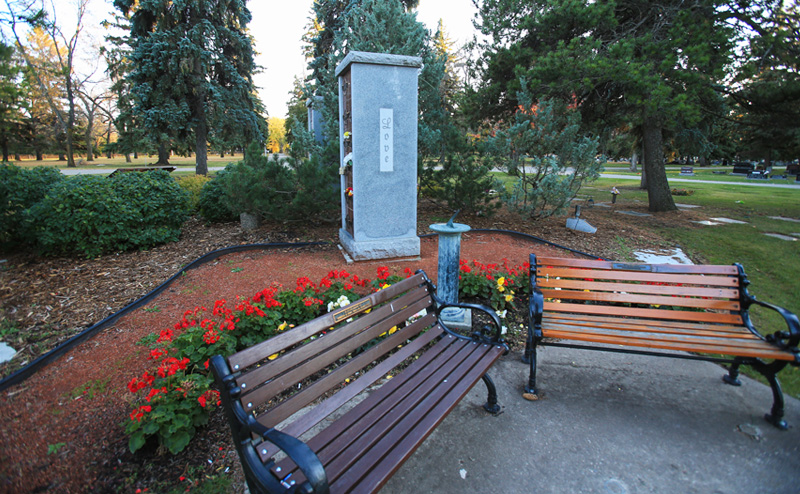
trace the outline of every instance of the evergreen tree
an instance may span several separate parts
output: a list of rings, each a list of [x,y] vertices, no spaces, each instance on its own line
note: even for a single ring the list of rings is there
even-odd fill
[[[576,101],[585,121],[599,134],[614,129],[627,119],[641,129],[650,211],[675,210],[663,164],[665,132],[696,128],[703,116],[704,102],[713,99],[710,95],[724,76],[732,55],[734,32],[727,21],[746,1],[699,0],[689,3],[677,0],[646,2],[635,0],[612,0],[604,2],[575,2],[568,0],[484,0],[480,11],[482,32],[492,38],[485,48],[484,80],[477,106],[482,109],[481,116],[498,118],[512,114],[518,103],[517,98],[519,76],[526,76],[534,93]]]
[[[20,82],[21,68],[14,58],[14,47],[0,42],[0,150],[2,150],[2,162],[9,162],[9,146],[13,143],[20,144],[23,138],[23,116],[21,112],[24,104],[23,91]]]
[[[134,0],[114,0],[115,7],[130,19],[130,71],[128,75],[133,103],[132,107],[142,129],[149,138],[164,145],[166,136],[182,146],[194,140],[198,175],[207,173],[207,142],[229,141],[236,135],[240,141],[263,140],[263,118],[259,114],[251,76],[256,68],[253,58],[252,41],[246,30],[251,17],[244,0],[184,0],[180,1],[156,0],[141,2]]]
[[[325,136],[338,136],[338,85],[335,75],[335,68],[349,51],[361,51],[413,56],[420,56],[423,60],[423,68],[419,77],[419,162],[430,156],[442,156],[449,118],[445,106],[442,82],[445,76],[446,56],[437,52],[433,47],[430,33],[421,22],[416,20],[416,14],[407,11],[416,3],[396,0],[364,0],[345,2],[314,2],[314,13],[316,17],[317,35],[312,38],[314,59],[309,65],[312,70],[313,90],[315,95],[322,98],[321,115],[325,121]],[[338,162],[338,142],[331,141],[321,162],[326,163]]]

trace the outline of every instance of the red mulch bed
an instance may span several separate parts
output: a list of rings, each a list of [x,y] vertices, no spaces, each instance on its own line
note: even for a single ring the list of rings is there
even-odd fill
[[[185,452],[175,457],[145,449],[133,455],[127,451],[127,438],[122,432],[134,401],[126,386],[130,378],[152,367],[145,357],[145,347],[135,344],[144,336],[172,326],[186,309],[199,305],[211,306],[219,298],[248,297],[266,287],[280,285],[293,288],[297,277],[307,276],[316,282],[332,269],[342,269],[373,280],[378,266],[386,265],[400,275],[405,268],[423,269],[435,280],[437,267],[437,238],[422,239],[421,259],[394,262],[382,261],[347,264],[335,245],[230,254],[186,273],[147,306],[135,311],[19,385],[8,388],[0,399],[0,492],[116,492],[161,491],[184,485],[189,488],[209,475],[230,474],[234,491],[242,488],[241,471],[221,413],[215,411],[210,424],[194,439]],[[0,275],[0,317],[13,315],[33,330],[48,316],[71,328],[82,329],[80,321],[90,318],[94,323],[138,298],[202,253],[227,245],[257,241],[335,239],[335,228],[295,232],[269,224],[257,239],[242,233],[236,224],[208,227],[196,222],[188,224],[181,242],[149,251],[108,256],[94,261],[63,259],[38,259],[19,254]],[[595,237],[564,230],[562,217],[533,225],[510,214],[492,219],[470,218],[460,220],[478,227],[522,230],[605,257],[614,251],[613,239],[627,228],[633,243],[650,246],[658,240],[646,237],[636,221],[594,209],[598,214],[589,221],[603,228]],[[463,237],[462,258],[488,263],[509,259],[512,266],[524,263],[531,252],[551,256],[573,256],[567,251],[505,235],[470,232]],[[51,297],[50,311],[43,311],[37,297]],[[419,224],[441,222],[429,213]],[[69,278],[82,270],[91,272],[88,278]],[[55,306],[60,296],[72,302]],[[669,221],[689,220],[683,213]],[[137,275],[137,258],[144,274]],[[79,302],[85,289],[88,301]]]

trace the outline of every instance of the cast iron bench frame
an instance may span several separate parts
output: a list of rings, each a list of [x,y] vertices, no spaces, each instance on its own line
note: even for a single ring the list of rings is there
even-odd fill
[[[435,287],[421,270],[416,275],[228,357],[212,356],[211,363],[221,398],[251,492],[374,492],[383,485],[481,378],[487,386],[488,398],[484,408],[494,415],[500,411],[495,387],[486,370],[508,351],[497,315],[488,307],[469,304],[445,304],[435,296]],[[486,312],[494,330],[488,324],[468,337],[453,332],[438,318],[442,309],[455,306]],[[403,361],[412,363],[379,387],[373,386]],[[338,417],[336,411],[367,389],[368,396]],[[407,324],[408,319],[424,310],[427,314]]]
[[[748,292],[749,281],[741,265],[690,265],[623,263],[595,260],[540,258],[530,255],[531,294],[529,310],[530,323],[523,361],[530,364],[529,380],[525,389],[525,397],[533,399],[538,392],[536,384],[537,346],[545,345],[710,361],[732,364],[722,380],[730,385],[739,385],[739,366],[748,365],[768,379],[773,394],[773,407],[764,419],[781,429],[786,429],[783,392],[775,375],[787,365],[800,366],[800,324],[796,315],[783,308],[758,300]],[[749,309],[753,304],[777,311],[785,320],[788,329],[764,336],[757,331],[750,318]],[[653,350],[672,350],[681,353],[667,353]]]

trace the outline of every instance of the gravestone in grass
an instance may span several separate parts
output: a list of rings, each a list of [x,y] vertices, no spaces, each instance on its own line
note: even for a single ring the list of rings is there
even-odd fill
[[[361,260],[416,256],[420,254],[420,241],[417,235],[417,147],[418,75],[422,60],[418,57],[362,52],[350,52],[336,69],[339,85],[340,158],[342,221],[339,237],[341,244],[354,260]]]

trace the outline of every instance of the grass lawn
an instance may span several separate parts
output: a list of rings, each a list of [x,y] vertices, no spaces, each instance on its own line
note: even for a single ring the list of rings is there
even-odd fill
[[[91,162],[85,162],[77,168],[115,168],[140,167],[155,163],[158,159],[156,155],[151,156],[141,155],[136,159],[132,159],[132,163],[126,163],[124,156],[117,155],[110,159],[105,157],[105,155],[99,155]],[[56,157],[39,161],[30,159],[24,159],[20,161],[12,161],[15,165],[23,167],[48,166],[60,168],[67,168],[66,161],[59,161]],[[242,154],[226,155],[223,159],[217,154],[208,154],[208,166],[225,166],[229,163],[243,160]],[[170,165],[178,167],[188,167],[195,168],[195,157],[183,157],[175,155],[169,159]],[[75,159],[76,163],[85,158],[76,155]]]

